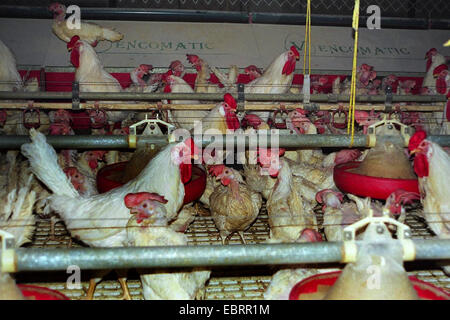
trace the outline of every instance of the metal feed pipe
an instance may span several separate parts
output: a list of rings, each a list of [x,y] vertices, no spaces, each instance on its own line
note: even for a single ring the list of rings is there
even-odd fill
[[[223,93],[143,93],[121,92],[79,92],[78,97],[83,100],[95,100],[140,101],[179,100],[223,101]],[[443,102],[447,102],[446,95],[394,95],[390,96],[382,95],[357,95],[356,102],[377,103],[385,103],[388,98],[392,98],[391,103],[408,102],[424,103]],[[73,96],[72,92],[12,92],[0,91],[0,100],[71,100]],[[270,101],[299,102],[303,102],[303,94],[256,94],[248,93],[244,95],[246,101]],[[318,94],[310,94],[310,102],[349,102],[349,95]],[[238,100],[238,93],[233,93],[234,98]]]
[[[234,11],[200,10],[165,9],[115,8],[92,7],[82,7],[82,14],[84,19],[103,20],[139,21],[188,22],[231,23],[285,24],[283,25],[304,25],[306,20],[306,15],[301,13],[246,12]],[[388,17],[383,15],[380,20],[384,28],[415,29],[450,29],[450,19],[414,18]],[[27,6],[0,6],[0,17],[15,18],[52,19],[52,16],[47,7]],[[315,25],[328,26],[350,26],[352,23],[352,15],[340,15],[312,14],[311,19]],[[361,26],[367,20],[366,16],[360,15],[360,22]]]
[[[14,265],[8,265],[6,272],[66,270],[69,265],[76,265],[83,269],[118,269],[141,268],[192,267],[237,266],[252,265],[274,265],[320,263],[336,263],[344,261],[343,252],[343,242],[321,242],[318,243],[264,244],[238,245],[182,246],[146,247],[107,248],[73,248],[69,249],[27,248],[14,249],[13,257]],[[450,260],[450,240],[417,239],[413,241],[415,249],[415,260]],[[385,245],[381,241],[378,245]],[[361,242],[356,240],[357,245]]]
[[[351,139],[350,135],[278,135],[279,139],[270,134],[266,135],[255,135],[256,139],[252,141],[248,135],[231,134],[222,136],[202,135],[201,143],[203,147],[210,145],[212,141],[221,141],[216,139],[222,137],[223,147],[240,146],[248,147],[257,144],[271,147],[271,140],[278,141],[276,147],[289,148],[302,148],[339,147],[344,148],[350,146]],[[56,149],[130,149],[130,136],[124,135],[75,135],[65,136],[46,136],[47,142]],[[21,145],[27,143],[31,142],[29,136],[23,135],[7,135],[0,138],[0,149],[9,150],[20,149]],[[154,145],[163,146],[168,144],[168,137],[155,135],[149,136],[142,136],[138,135],[136,138],[137,142],[136,147],[154,144]],[[369,135],[355,135],[354,140],[353,147],[373,147],[370,143]],[[450,145],[450,135],[433,135],[426,138],[444,147]],[[394,143],[401,144],[405,144],[404,139],[398,136],[377,136],[376,140],[388,139]],[[199,146],[201,142],[196,142]]]

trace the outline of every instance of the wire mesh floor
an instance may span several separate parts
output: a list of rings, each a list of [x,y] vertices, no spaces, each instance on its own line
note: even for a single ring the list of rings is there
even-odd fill
[[[205,299],[228,299],[232,300],[247,299],[263,299],[263,295],[270,283],[272,276],[280,268],[272,267],[239,267],[241,268],[214,269],[205,290]],[[60,291],[71,299],[85,299],[90,272],[82,274],[81,288],[67,288],[66,279],[68,275],[63,272],[40,272],[38,273],[24,273],[16,275],[18,283],[32,284],[46,287]],[[37,221],[37,228],[30,247],[78,247],[83,246],[71,238],[62,221],[58,220],[55,226],[55,238],[50,240],[50,219]],[[197,216],[186,232],[188,239],[188,245],[204,245],[221,244],[219,234],[211,217]],[[414,275],[419,279],[431,283],[450,292],[450,279],[433,263],[417,263],[413,262],[404,264],[406,269],[410,275]],[[253,225],[243,234],[247,244],[261,243],[268,239],[269,235],[268,217],[264,205],[260,215]],[[106,300],[113,300],[120,299],[123,293],[115,273],[111,272],[97,287],[93,299]],[[420,210],[416,209],[408,213],[406,223],[412,228],[413,238],[432,238],[433,234],[428,227],[424,219],[420,217]],[[132,299],[143,299],[141,284],[137,273],[132,269],[128,275],[128,285]],[[235,234],[229,240],[229,245],[241,243],[239,236]],[[318,222],[321,227],[322,221],[322,214],[317,212]]]

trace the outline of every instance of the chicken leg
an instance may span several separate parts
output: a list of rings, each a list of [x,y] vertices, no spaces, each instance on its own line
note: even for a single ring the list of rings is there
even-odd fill
[[[118,280],[120,284],[123,291],[122,300],[132,300],[127,284],[127,278],[125,277],[119,277]]]
[[[89,281],[89,286],[86,293],[86,298],[85,296],[84,300],[93,300],[95,290],[98,283],[98,278],[91,278]]]

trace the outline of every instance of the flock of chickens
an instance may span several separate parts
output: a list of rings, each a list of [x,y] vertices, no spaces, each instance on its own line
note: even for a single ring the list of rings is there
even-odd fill
[[[72,114],[66,110],[42,112],[30,102],[25,112],[1,110],[0,119],[3,134],[30,135],[32,142],[21,147],[22,157],[18,151],[9,151],[0,158],[1,172],[0,181],[2,229],[14,234],[19,246],[32,237],[36,214],[41,217],[60,216],[72,237],[94,247],[151,246],[187,245],[185,232],[198,213],[199,204],[184,204],[184,184],[192,178],[192,159],[204,156],[192,139],[170,144],[154,156],[136,177],[122,186],[101,194],[96,189],[96,175],[102,166],[131,159],[131,152],[61,150],[58,154],[46,141],[45,135],[74,135]],[[243,166],[227,166],[221,163],[203,164],[207,175],[206,189],[199,201],[202,207],[207,208],[217,227],[222,242],[226,244],[232,234],[238,233],[245,245],[244,233],[259,215],[264,199],[267,208],[270,230],[269,242],[342,241],[344,227],[364,218],[370,208],[380,216],[386,209],[392,217],[404,219],[402,206],[420,198],[424,208],[424,216],[433,232],[440,238],[450,238],[450,197],[448,185],[450,174],[450,157],[446,150],[427,140],[425,132],[449,134],[448,112],[437,115],[398,111],[390,116],[416,128],[416,134],[410,139],[409,152],[415,155],[413,166],[419,181],[421,195],[396,190],[385,202],[375,201],[340,192],[333,182],[333,170],[336,165],[364,158],[367,153],[354,149],[346,149],[326,154],[320,149],[301,149],[297,150],[267,149],[249,150],[239,157]],[[193,87],[183,79],[185,68],[180,60],[173,61],[164,74],[151,73],[152,65],[142,64],[129,74],[133,83],[126,90],[104,68],[94,49],[99,40],[118,41],[124,37],[118,31],[85,22],[77,33],[65,27],[65,6],[53,3],[50,8],[54,14],[53,31],[67,46],[81,92],[222,92],[225,98],[210,111],[172,110],[162,113],[163,118],[178,127],[193,131],[201,125],[202,132],[213,128],[225,134],[231,131],[253,132],[273,128],[287,129],[296,134],[344,133],[347,115],[345,111],[308,113],[300,108],[289,112],[282,106],[275,112],[250,112],[243,116],[236,114],[237,104],[231,94],[237,91],[238,67],[233,65],[226,74],[195,55],[187,55],[187,60],[198,71]],[[169,271],[141,274],[145,299],[192,299],[200,297],[210,274],[210,270],[196,269],[191,272],[173,272]],[[296,63],[300,55],[293,45],[288,51],[282,53],[263,71],[255,66],[249,66],[244,70],[250,81],[245,87],[245,93],[301,93],[301,88],[292,85]],[[144,113],[125,111],[106,111],[99,108],[89,110],[92,134],[129,134],[128,126],[144,118]],[[357,94],[379,94],[389,86],[397,94],[411,94],[417,83],[410,80],[401,81],[394,74],[379,80],[373,67],[362,63],[357,72]],[[421,94],[450,94],[450,76],[443,56],[432,48],[427,54],[427,73],[420,90]],[[14,55],[0,40],[0,91],[39,91],[36,79],[22,80],[17,70]],[[356,120],[362,131],[383,117],[382,113],[356,111]],[[350,83],[337,77],[330,86],[333,93],[349,93]],[[312,93],[324,92],[328,82],[328,77],[312,77]],[[325,240],[321,235],[314,210],[319,204],[323,207]],[[102,278],[100,274],[91,281],[88,297],[93,298],[95,286]],[[130,298],[124,276],[120,275],[125,298]],[[164,103],[177,104],[200,104],[200,101],[172,101]]]

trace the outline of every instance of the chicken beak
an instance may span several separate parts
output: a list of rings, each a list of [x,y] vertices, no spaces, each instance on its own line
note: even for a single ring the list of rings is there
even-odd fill
[[[410,156],[412,156],[412,155],[417,153],[421,151],[419,150],[421,149],[417,148],[410,151]]]
[[[298,56],[296,56],[296,61],[299,61],[300,59],[300,57]]]
[[[67,50],[69,51],[67,52],[71,52],[73,48],[71,47],[70,46]]]

